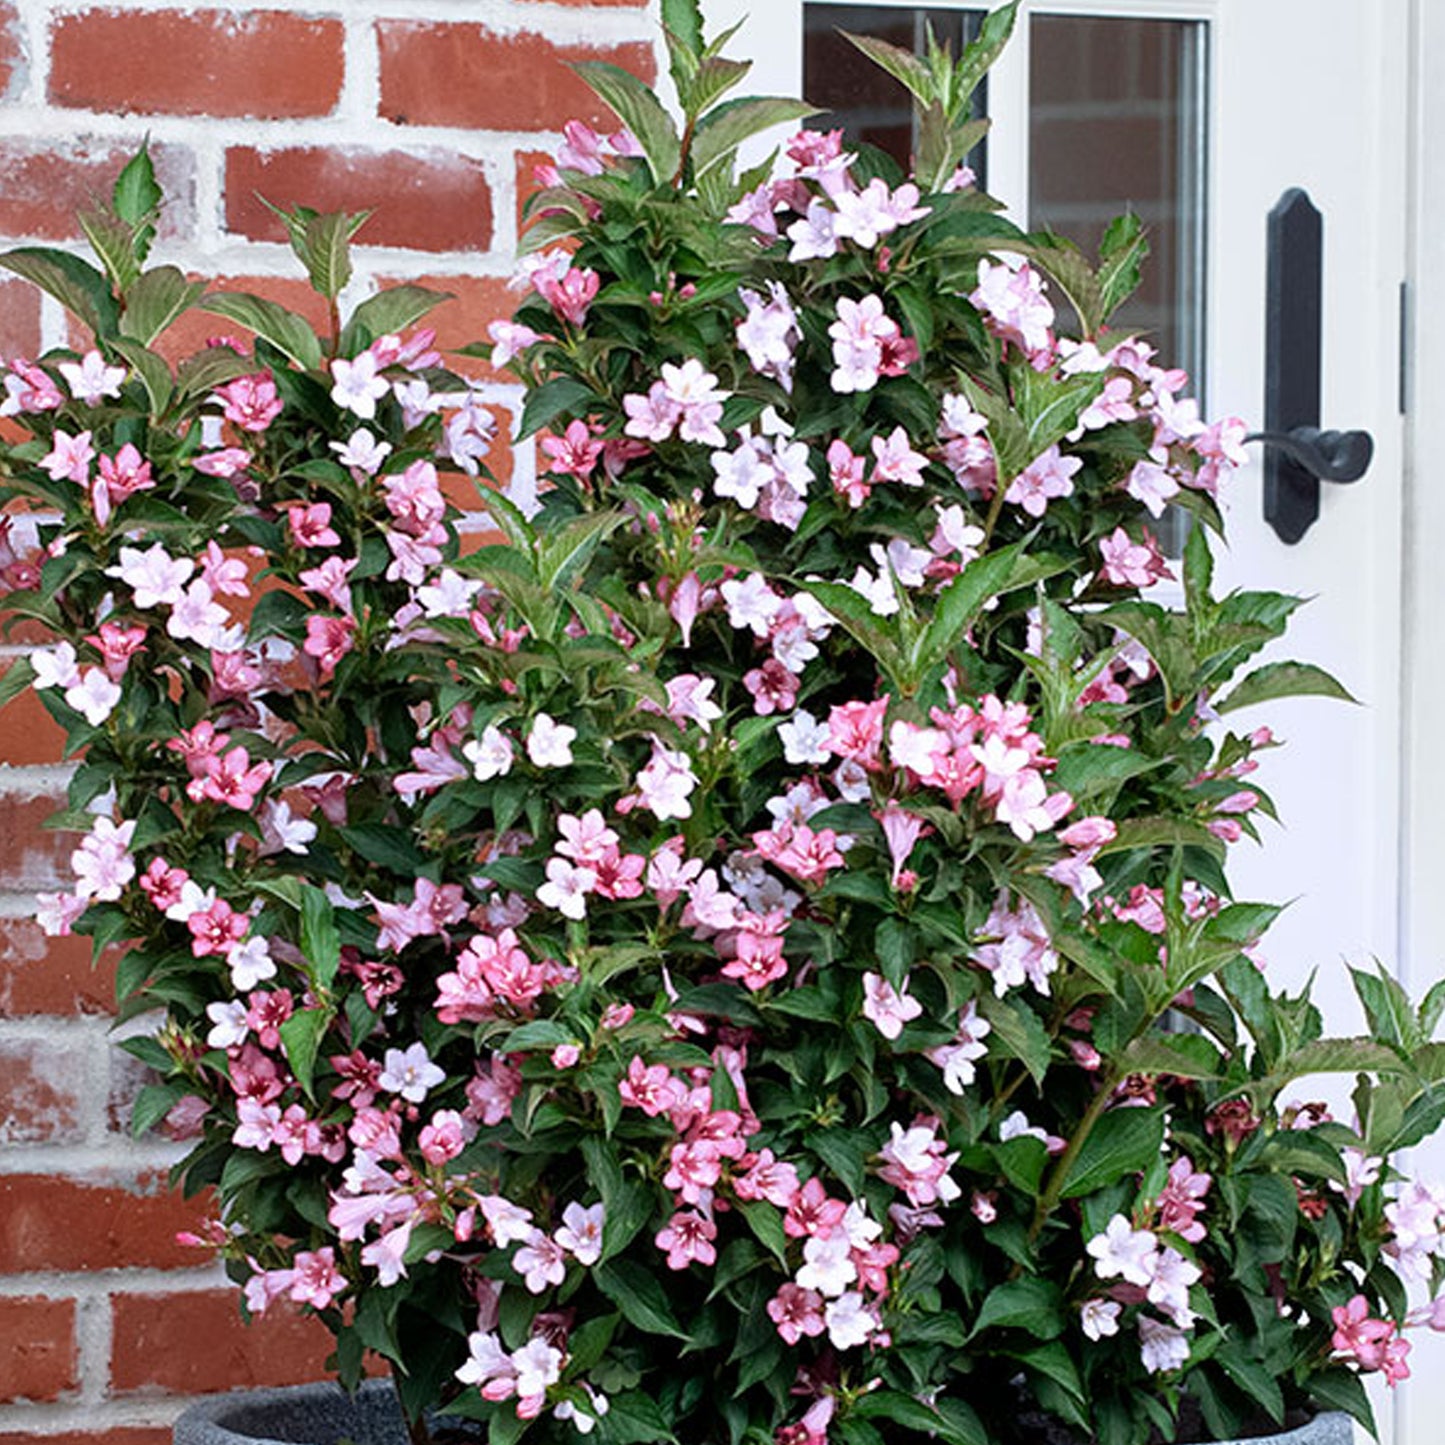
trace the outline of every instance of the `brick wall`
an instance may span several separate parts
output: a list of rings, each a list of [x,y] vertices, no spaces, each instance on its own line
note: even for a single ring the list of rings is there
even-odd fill
[[[519,201],[536,153],[555,149],[562,119],[601,116],[565,61],[600,56],[652,76],[654,17],[643,0],[284,0],[203,8],[155,3],[0,0],[0,247],[27,240],[74,243],[73,208],[95,191],[106,192],[121,162],[147,134],[170,202],[156,257],[321,316],[257,191],[277,202],[376,211],[358,247],[354,301],[385,279],[414,279],[456,295],[435,317],[444,346],[474,340],[506,309]],[[160,1445],[183,1401],[205,1391],[318,1377],[327,1350],[324,1330],[299,1319],[272,1318],[246,1331],[220,1275],[173,1239],[203,1211],[165,1192],[164,1173],[176,1150],[162,1140],[131,1142],[126,1118],[137,1067],[110,1047],[111,969],[91,966],[86,939],[47,941],[27,918],[34,889],[54,886],[74,842],[41,827],[66,779],[59,732],[30,697],[0,712],[0,1445],[39,1439],[106,1445]],[[0,356],[31,355],[67,337],[64,313],[20,284],[0,280]],[[510,423],[519,393],[474,362],[489,400]],[[194,343],[223,326],[200,316],[183,324]],[[530,487],[531,455],[517,455],[514,484]],[[19,631],[0,650],[0,669],[26,642]]]

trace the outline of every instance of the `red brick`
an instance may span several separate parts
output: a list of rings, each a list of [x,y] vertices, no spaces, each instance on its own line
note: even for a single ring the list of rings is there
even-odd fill
[[[7,0],[0,4],[0,97],[8,96],[18,77],[22,55],[19,34],[19,19],[16,6]]]
[[[616,7],[637,7],[647,4],[649,0],[544,0],[544,3],[556,3],[575,8],[583,7],[587,8]]]
[[[0,1402],[55,1400],[64,1393],[78,1388],[77,1357],[74,1333],[75,1309],[74,1300],[37,1297],[0,1297],[0,1340],[7,1344],[0,1352]]]
[[[0,1445],[172,1445],[173,1433],[170,1429],[138,1427],[129,1427],[97,1432],[67,1430],[59,1433],[6,1432],[0,1434]]]
[[[59,762],[62,758],[66,733],[52,718],[34,691],[28,688],[0,709],[0,763],[18,765]],[[0,678],[10,664],[0,659]],[[0,295],[0,307],[5,299]]]
[[[19,280],[0,281],[0,354],[9,359],[17,355],[32,357],[39,351],[40,291],[27,282]]]
[[[0,794],[0,884],[1,891],[29,892],[70,884],[74,880],[67,862],[80,841],[76,833],[44,829],[41,825],[63,805],[62,800],[45,797],[17,799]]]
[[[644,43],[628,43],[606,48],[576,45],[560,46],[533,32],[504,36],[478,25],[396,20],[378,21],[381,68],[381,115],[396,124],[453,126],[495,130],[559,130],[566,119],[577,118],[609,128],[617,124],[610,111],[570,68],[568,62],[596,59],[618,64],[650,82],[656,77],[653,51]]]
[[[105,1015],[114,1012],[114,969],[119,950],[110,950],[92,967],[90,939],[82,937],[47,938],[38,925],[29,919],[0,919],[0,1018],[39,1016]]]
[[[247,1326],[240,1317],[236,1290],[215,1290],[159,1295],[112,1295],[114,1338],[111,1383],[116,1392],[156,1391],[197,1393],[227,1388],[293,1384],[321,1378],[333,1343],[330,1334],[315,1317],[303,1317],[279,1303]]]
[[[206,1194],[188,1200],[167,1188],[164,1174],[146,1173],[127,1181],[111,1176],[89,1180],[37,1174],[0,1175],[0,1273],[109,1269],[194,1267],[208,1261],[204,1252],[175,1242],[177,1230],[194,1230],[212,1207]]]
[[[83,235],[74,218],[78,208],[110,193],[115,177],[133,153],[133,147],[108,140],[82,138],[66,142],[34,142],[11,138],[0,142],[0,234],[30,240],[73,240]],[[166,201],[161,214],[160,233],[167,238],[177,238],[195,229],[194,160],[185,148],[153,144],[151,154]]]
[[[0,1044],[0,1145],[42,1142],[70,1142],[81,1138],[82,1088],[85,1069],[84,1051],[43,1040],[23,1040]]]
[[[492,239],[492,207],[490,191],[482,165],[475,159],[433,150],[377,152],[351,148],[311,147],[264,151],[247,147],[228,150],[226,161],[226,214],[228,230],[259,240],[285,241],[284,228],[258,197],[285,207],[300,203],[322,212],[373,210],[357,238],[362,243],[429,251],[487,251]]]
[[[280,118],[330,114],[339,100],[344,71],[341,21],[275,11],[95,9],[58,17],[53,23],[49,99],[60,105],[106,112]]]

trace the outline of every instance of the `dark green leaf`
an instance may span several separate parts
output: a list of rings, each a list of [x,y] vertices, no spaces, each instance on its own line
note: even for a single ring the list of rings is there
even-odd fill
[[[301,889],[301,947],[316,986],[323,990],[329,988],[338,973],[340,957],[340,942],[332,905],[324,891],[306,883]]]
[[[1077,1154],[1065,1179],[1061,1198],[1075,1198],[1109,1186],[1129,1174],[1142,1172],[1159,1154],[1164,1137],[1165,1121],[1161,1111],[1153,1108],[1125,1108],[1106,1113],[1099,1118]]]
[[[1277,662],[1264,665],[1249,674],[1223,699],[1214,704],[1216,711],[1223,714],[1262,702],[1302,695],[1322,696],[1353,703],[1357,701],[1333,676],[1320,667],[1299,662]]]
[[[170,326],[174,320],[197,303],[206,291],[205,282],[189,280],[177,267],[167,265],[153,268],[139,277],[125,293],[125,309],[120,321],[120,333],[147,347]]]
[[[1061,1297],[1055,1284],[1041,1279],[1021,1278],[998,1286],[989,1291],[970,1331],[971,1337],[990,1327],[1005,1327],[1023,1329],[1040,1340],[1056,1338],[1064,1330],[1064,1316]]]
[[[522,441],[564,416],[584,413],[596,400],[595,395],[590,387],[574,378],[566,376],[555,376],[531,392],[525,402],[516,440]]]
[[[69,253],[48,248],[22,247],[0,255],[0,265],[31,282],[56,299],[91,330],[98,339],[115,335],[119,317],[118,304],[105,277],[92,266]]]
[[[294,1013],[279,1026],[282,1048],[299,1085],[309,1097],[312,1093],[312,1080],[321,1040],[330,1021],[330,1014],[326,1009],[315,1008],[300,1010]]]
[[[613,1259],[594,1268],[592,1277],[600,1290],[619,1307],[630,1324],[640,1330],[686,1340],[689,1336],[679,1323],[655,1274],[647,1268],[628,1260]]]
[[[694,176],[703,176],[713,167],[729,160],[740,145],[753,136],[778,125],[790,124],[818,113],[817,109],[803,102],[781,99],[751,98],[727,102],[713,110],[698,124],[691,152]]]

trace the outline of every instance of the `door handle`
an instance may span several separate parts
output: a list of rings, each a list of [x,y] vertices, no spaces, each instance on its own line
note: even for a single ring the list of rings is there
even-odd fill
[[[1320,430],[1323,269],[1323,217],[1302,188],[1291,188],[1283,193],[1268,217],[1268,247],[1264,427],[1247,439],[1264,443],[1264,516],[1284,543],[1296,544],[1319,517],[1319,481],[1352,482],[1365,475],[1373,454],[1373,440],[1368,432]]]

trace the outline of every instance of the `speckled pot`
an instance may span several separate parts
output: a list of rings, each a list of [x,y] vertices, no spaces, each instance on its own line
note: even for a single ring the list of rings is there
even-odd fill
[[[187,1410],[174,1425],[174,1445],[361,1445],[410,1445],[401,1413],[389,1380],[367,1381],[354,1397],[348,1397],[337,1385],[328,1383],[269,1390],[239,1392],[203,1401]],[[1221,1442],[1217,1445],[1353,1445],[1353,1423],[1346,1414],[1331,1411],[1294,1430],[1245,1442]]]

